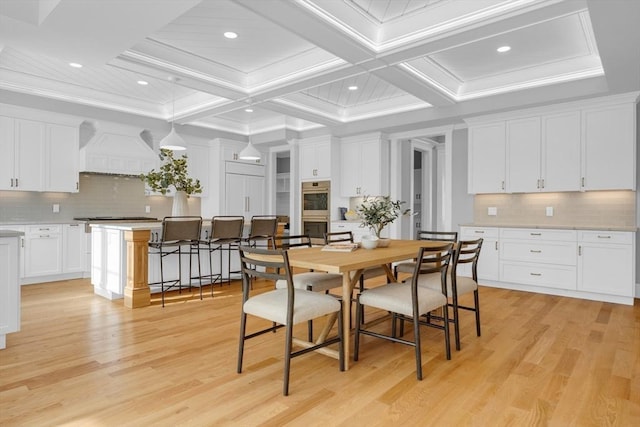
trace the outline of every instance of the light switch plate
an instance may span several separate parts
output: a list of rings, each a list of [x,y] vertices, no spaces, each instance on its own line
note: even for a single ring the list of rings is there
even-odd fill
[[[60,205],[58,204],[53,204],[52,209],[53,213],[59,213],[60,211]]]
[[[488,212],[486,213],[490,216],[496,216],[497,214],[497,207],[488,207]]]
[[[151,207],[148,205],[146,205],[145,208],[145,213],[150,213],[151,211]]]
[[[546,207],[546,216],[550,217],[553,216],[553,207]]]

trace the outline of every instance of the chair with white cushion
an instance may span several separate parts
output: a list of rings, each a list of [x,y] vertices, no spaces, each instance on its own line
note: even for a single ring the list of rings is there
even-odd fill
[[[477,276],[477,265],[483,241],[483,239],[460,241],[456,250],[450,274],[447,278],[447,295],[451,302],[447,305],[453,309],[453,316],[448,318],[454,325],[454,329],[456,345],[456,350],[460,350],[459,313],[459,309],[462,309],[475,312],[476,329],[477,337],[481,336],[480,315],[479,298]],[[439,279],[434,275],[429,276],[422,276],[419,281],[419,286],[434,289],[439,288]],[[472,277],[461,276],[457,274],[458,264],[471,263]],[[474,295],[474,307],[460,305],[458,302],[460,296],[471,293],[472,291]]]
[[[416,236],[416,240],[439,241],[444,241],[456,243],[458,239],[458,232],[440,231],[436,231],[418,230]],[[407,273],[412,274],[415,267],[415,261],[407,261],[397,264],[394,268],[394,276],[398,279],[398,273]]]
[[[344,371],[344,354],[342,330],[341,301],[329,295],[296,288],[293,281],[287,251],[279,249],[267,249],[245,246],[239,246],[241,262],[243,295],[237,372],[242,373],[244,346],[246,340],[268,333],[273,332],[282,327],[286,328],[283,395],[288,395],[291,358],[334,344],[338,344],[340,370]],[[293,325],[330,314],[338,315],[338,336],[297,351],[292,351]],[[286,282],[286,287],[252,295],[251,286],[252,279],[261,279]],[[255,316],[273,322],[272,326],[247,334],[247,315]]]
[[[442,324],[429,323],[422,319],[423,315],[447,305],[446,288],[446,277],[453,250],[453,242],[435,247],[424,247],[419,250],[416,257],[417,262],[410,282],[388,284],[366,290],[359,294],[357,300],[354,360],[358,360],[359,356],[360,336],[363,334],[415,347],[416,367],[416,375],[418,380],[422,380],[421,341],[420,326],[424,325],[442,330],[444,335],[446,357],[450,360],[449,324],[447,310],[443,310],[444,318]],[[373,329],[365,329],[361,323],[361,318],[364,306],[374,307],[391,313],[392,318],[391,335],[386,335]],[[398,337],[396,333],[396,320],[413,322],[413,341]],[[434,289],[418,286],[418,282],[422,275],[440,276],[441,289]]]
[[[329,289],[342,288],[342,274],[310,271],[306,272],[296,273],[292,275],[294,287],[298,289],[304,289],[315,292],[321,292],[328,293]],[[275,247],[278,249],[289,250],[294,250],[297,248],[303,248],[312,247],[310,236],[306,235],[279,235],[274,238]],[[308,340],[313,342],[313,322],[309,319],[308,326]],[[277,289],[286,287],[286,281],[282,280],[276,282]]]

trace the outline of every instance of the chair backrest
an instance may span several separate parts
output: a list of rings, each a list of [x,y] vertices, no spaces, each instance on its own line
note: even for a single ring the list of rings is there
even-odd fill
[[[277,229],[277,216],[268,215],[262,216],[252,216],[251,223],[250,238],[261,237],[272,237],[276,235]]]
[[[433,247],[423,247],[418,251],[417,260],[412,279],[412,288],[415,292],[419,279],[420,275],[425,275],[439,273],[441,280],[443,294],[447,295],[446,277],[449,266],[453,260],[454,252],[454,242],[444,244]]]
[[[312,247],[311,239],[309,235],[282,235],[274,237],[274,244],[275,248],[280,249],[288,249],[304,247]]]
[[[324,233],[324,238],[325,244],[335,243],[342,242],[347,242],[354,243],[353,233],[350,231],[341,231],[339,232],[330,232]]]
[[[202,218],[199,216],[174,216],[172,217],[164,217],[162,224],[162,242],[179,243],[193,243],[199,241],[200,239],[202,223]]]
[[[237,240],[241,239],[244,231],[244,216],[214,216],[212,219],[212,230],[210,238],[212,240]]]
[[[483,241],[481,237],[481,239],[460,241],[455,252],[455,258],[454,258],[452,275],[456,274],[457,267],[459,264],[472,263],[472,276],[475,281],[477,281],[477,265]]]
[[[275,281],[282,280],[286,281],[289,297],[289,303],[293,308],[293,300],[294,288],[287,250],[277,249],[269,249],[240,245],[239,250],[241,265],[243,292],[243,301],[248,300],[251,287],[252,279],[256,278]]]
[[[452,231],[453,232],[443,231],[438,231],[418,230],[417,233],[416,240],[444,241],[457,242],[458,238],[458,232]]]

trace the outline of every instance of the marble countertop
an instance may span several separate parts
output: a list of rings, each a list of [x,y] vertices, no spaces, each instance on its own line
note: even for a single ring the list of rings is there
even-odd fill
[[[553,229],[576,230],[582,230],[609,231],[638,232],[638,227],[617,227],[595,226],[582,226],[560,225],[536,225],[514,224],[492,224],[470,223],[465,224],[460,224],[460,226],[471,227],[481,227],[504,228],[515,228],[538,229]]]

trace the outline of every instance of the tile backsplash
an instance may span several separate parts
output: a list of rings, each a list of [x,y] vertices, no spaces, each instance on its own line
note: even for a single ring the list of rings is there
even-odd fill
[[[474,223],[479,224],[490,225],[559,226],[618,227],[636,227],[636,193],[632,191],[594,191],[590,192],[534,193],[524,194],[498,194],[476,195],[474,202]],[[497,216],[488,215],[488,208],[497,208]],[[553,216],[546,216],[546,207],[553,207]]]
[[[155,217],[160,219],[171,214],[173,198],[167,196],[155,195],[146,197],[144,183],[136,177],[131,177],[85,174],[80,174],[80,191],[76,193],[29,192],[0,191],[0,222],[31,222],[36,221],[49,222],[60,222],[71,221],[75,217],[112,216],[142,216]],[[200,199],[196,197],[189,197],[189,209],[191,214],[200,215]],[[53,213],[53,204],[58,204],[60,208],[60,213]],[[145,206],[150,206],[150,213],[145,212]]]

